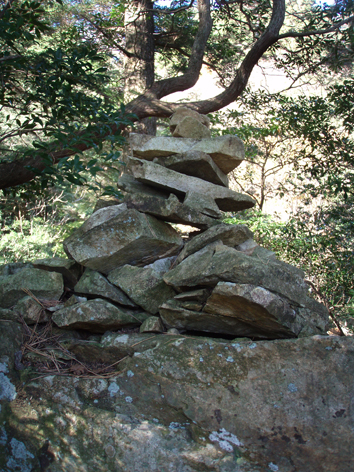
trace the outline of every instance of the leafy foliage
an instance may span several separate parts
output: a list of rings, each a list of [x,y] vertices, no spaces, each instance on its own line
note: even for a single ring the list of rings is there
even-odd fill
[[[2,85],[0,96],[0,141],[2,160],[22,159],[36,155],[46,167],[40,171],[34,166],[30,168],[40,179],[40,185],[42,189],[55,183],[61,184],[64,180],[76,185],[88,184],[92,188],[100,190],[99,182],[95,178],[97,173],[117,163],[119,158],[119,148],[125,143],[120,131],[120,126],[130,123],[129,117],[125,115],[124,107],[111,103],[104,93],[104,88],[109,78],[106,74],[105,58],[100,55],[94,44],[82,40],[75,28],[69,29],[55,48],[46,44],[46,39],[41,35],[51,32],[51,28],[44,18],[45,11],[41,3],[25,1],[3,11],[3,15],[0,19],[0,45],[3,52],[0,58],[0,78]],[[66,149],[56,167],[51,154],[52,150],[59,148]],[[95,151],[89,160],[83,159],[80,149],[90,147]],[[103,149],[103,139],[111,145]]]

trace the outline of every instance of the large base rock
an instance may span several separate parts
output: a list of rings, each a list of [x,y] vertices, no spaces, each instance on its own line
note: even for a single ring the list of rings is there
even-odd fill
[[[51,376],[36,379],[24,385],[11,376],[9,359],[4,363],[0,378],[9,395],[0,397],[0,470],[18,470],[59,472],[73,470],[110,472],[128,470],[132,472],[199,472],[208,470],[218,472],[353,472],[352,427],[354,419],[352,407],[354,360],[354,340],[350,338],[322,337],[275,341],[223,341],[206,338],[189,338],[161,335],[149,335],[125,335],[135,347],[135,355],[121,362],[119,375],[108,379],[96,378],[86,379]],[[115,337],[110,335],[110,342],[114,345]],[[12,345],[7,345],[11,359]]]
[[[146,265],[158,259],[176,254],[183,243],[181,238],[171,226],[149,215],[143,214],[133,209],[127,209],[126,204],[102,208],[96,212],[74,233],[64,241],[64,247],[67,254],[81,264],[94,270],[107,274],[112,270],[125,264],[136,265]]]

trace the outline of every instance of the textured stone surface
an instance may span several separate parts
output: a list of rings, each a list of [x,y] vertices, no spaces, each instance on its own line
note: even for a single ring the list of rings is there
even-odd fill
[[[175,258],[168,258],[163,260],[159,260],[145,267],[137,267],[126,265],[111,272],[108,277],[109,281],[128,294],[131,299],[149,313],[156,314],[159,308],[162,303],[175,295],[175,291],[162,280],[163,274],[167,272]]]
[[[204,471],[227,472],[353,472],[352,446],[354,347],[353,338],[321,337],[274,341],[225,341],[206,338],[186,338],[181,336],[148,335],[125,335],[126,344],[135,345],[136,353],[120,364],[120,373],[109,379],[85,379],[49,376],[21,385],[21,394],[10,401],[3,399],[0,412],[0,469],[38,471],[44,462],[43,450],[50,451],[49,469],[53,472],[76,470],[110,472],[114,470],[136,472],[199,472]],[[7,377],[16,389],[20,388],[11,378]],[[109,335],[110,344],[117,338]],[[3,367],[12,369],[9,362]],[[31,400],[24,401],[24,394]]]
[[[235,225],[221,224],[195,236],[189,241],[185,245],[177,259],[177,264],[183,261],[187,257],[203,248],[209,244],[216,241],[221,241],[224,245],[239,249],[239,245],[242,245],[254,235],[245,225]],[[256,247],[258,245],[254,243]]]
[[[188,138],[162,137],[134,134],[130,134],[129,141],[134,156],[148,160],[152,160],[156,157],[168,156],[193,151],[200,151],[209,154],[224,174],[227,174],[236,168],[241,163],[244,158],[244,147],[243,143],[238,137],[229,135],[200,140]]]
[[[42,308],[42,306],[35,300],[31,297],[28,296],[21,299],[14,307],[14,312],[20,314],[28,325],[31,325],[37,323],[41,323],[49,321],[50,317],[48,312]]]
[[[308,296],[308,286],[304,281],[304,275],[302,271],[288,264],[275,260],[269,260],[266,265],[261,259],[247,255],[230,247],[224,245],[220,242],[215,242],[188,257],[181,263],[164,275],[165,281],[179,291],[183,288],[201,286],[209,286],[213,287],[220,281],[257,285],[284,296],[298,305],[304,305],[311,300]],[[318,303],[319,309],[323,306]]]
[[[82,267],[72,259],[59,258],[55,257],[54,258],[40,259],[33,262],[33,267],[51,272],[57,272],[63,275],[64,282],[69,288],[73,288],[77,282],[82,272]]]
[[[147,317],[147,315],[130,310],[123,307],[118,307],[102,299],[95,299],[85,302],[75,304],[57,311],[53,315],[52,319],[57,326],[73,329],[84,329],[99,333],[103,333],[108,330],[113,329],[117,329],[135,326],[139,326]]]
[[[86,269],[80,280],[75,287],[75,293],[82,295],[88,295],[102,297],[123,305],[134,307],[136,306],[122,290],[113,285],[101,274],[99,272]]]
[[[201,199],[208,198],[214,201],[220,210],[227,211],[238,211],[253,207],[255,203],[251,197],[238,193],[226,188],[202,180],[195,177],[187,176],[154,163],[131,157],[129,165],[131,171],[134,177],[140,182],[154,186],[165,191],[172,192],[182,197],[188,193],[199,195]]]
[[[210,128],[210,120],[208,116],[200,114],[197,112],[189,108],[185,107],[179,107],[174,113],[171,118],[170,121],[170,129],[171,133],[173,133],[179,123],[186,117],[191,117],[200,122],[200,123],[208,128]]]
[[[162,165],[170,169],[187,175],[196,177],[212,183],[226,187],[229,186],[228,178],[217,166],[209,155],[204,152],[198,151],[192,151],[181,154],[177,154],[170,156],[153,159],[155,163]]]
[[[94,270],[107,274],[112,270],[125,264],[138,265],[144,265],[160,258],[170,256],[177,253],[182,244],[182,239],[171,226],[149,215],[143,214],[133,209],[127,209],[126,204],[105,208],[94,213],[80,228],[64,241],[64,249],[70,256],[81,264]]]
[[[147,318],[140,327],[140,333],[150,333],[148,332],[162,333],[164,330],[161,320],[159,317],[152,316],[148,318]]]
[[[187,116],[181,119],[175,128],[172,134],[175,137],[179,137],[197,139],[210,138],[211,134],[210,129],[204,125],[197,119],[191,116]]]
[[[165,221],[180,224],[188,225],[202,229],[206,229],[220,222],[215,219],[199,211],[199,208],[194,208],[180,202],[178,198],[173,194],[171,193],[168,199],[163,198],[151,195],[135,194],[129,194],[125,195],[125,202],[128,208],[133,208],[143,213],[147,213]]]
[[[9,276],[0,278],[0,307],[5,308],[9,308],[17,303],[17,302],[26,295],[22,289],[23,288],[31,291],[33,295],[40,299],[45,299],[58,300],[62,295],[64,288],[62,275],[55,272],[48,272],[43,270],[27,267]]]
[[[328,328],[328,315],[309,310],[305,310],[288,302],[286,298],[275,294],[263,288],[248,284],[238,284],[227,282],[219,282],[204,306],[203,311],[210,314],[214,314],[216,318],[234,318],[251,326],[255,331],[249,335],[271,339],[308,335],[325,334]],[[236,330],[228,334],[244,335]]]

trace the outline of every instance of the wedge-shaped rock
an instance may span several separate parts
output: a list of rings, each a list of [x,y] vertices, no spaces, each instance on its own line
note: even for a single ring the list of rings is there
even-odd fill
[[[298,337],[325,334],[328,328],[328,314],[325,309],[319,312],[314,312],[310,309],[302,308],[296,304],[292,304],[285,298],[261,287],[248,284],[238,284],[227,282],[219,282],[208,299],[203,311],[221,318],[234,318],[251,326],[254,330],[253,336],[261,337],[276,338]],[[237,332],[232,332],[236,335],[244,335]]]
[[[170,130],[172,134],[175,130],[178,124],[186,117],[191,117],[198,121],[202,124],[208,128],[210,128],[210,120],[208,116],[206,115],[200,114],[194,110],[191,109],[187,107],[179,107],[174,113],[171,118],[170,121]]]
[[[147,213],[165,221],[174,223],[187,225],[199,228],[204,230],[220,222],[216,219],[202,213],[197,209],[191,207],[181,203],[175,195],[171,193],[168,199],[162,198],[157,196],[138,194],[129,194],[125,195],[125,202],[128,208],[133,208],[143,213]]]
[[[43,270],[32,268],[25,268],[12,275],[0,279],[0,307],[5,308],[9,308],[15,304],[26,295],[23,289],[31,291],[33,295],[40,299],[58,300],[62,295],[64,288],[62,275],[55,272],[48,272]]]
[[[133,209],[127,209],[126,205],[122,204],[115,207],[104,208],[96,212],[74,233],[64,241],[64,248],[67,254],[81,264],[105,274],[116,268],[126,264],[135,265],[145,265],[161,258],[170,256],[176,253],[182,245],[182,239],[171,226],[149,215],[143,214]]]
[[[73,288],[77,282],[79,277],[82,272],[82,267],[72,259],[68,259],[55,257],[54,258],[40,259],[33,262],[33,267],[51,272],[57,272],[63,275],[64,282],[69,288]]]
[[[159,260],[143,268],[126,265],[111,272],[108,277],[109,281],[124,291],[138,305],[149,313],[156,314],[161,304],[175,295],[175,291],[162,280],[163,274],[167,272],[175,258],[168,258],[163,260]]]
[[[118,307],[102,299],[95,299],[82,303],[78,303],[60,310],[54,313],[52,319],[56,325],[63,328],[76,329],[84,329],[99,333],[103,333],[109,330],[113,330],[138,326],[149,316],[143,313],[138,313],[122,307]]]
[[[152,317],[147,318],[144,322],[140,327],[140,333],[148,333],[150,332],[161,333],[165,330],[163,326],[160,318],[155,316],[150,316]]]
[[[245,155],[243,142],[238,137],[229,135],[200,140],[188,138],[159,137],[137,134],[130,134],[129,141],[133,155],[148,160],[152,160],[156,157],[167,156],[194,151],[200,151],[209,154],[224,174],[227,174],[236,168],[242,161]]]
[[[223,211],[240,211],[254,206],[255,202],[251,197],[238,193],[226,188],[207,182],[195,177],[187,176],[154,163],[131,157],[129,166],[134,178],[141,182],[176,194],[181,197],[186,196],[186,205],[192,195],[200,196],[210,202],[214,201],[216,207]],[[205,208],[201,208],[200,211],[209,213],[209,204]]]
[[[176,300],[169,300],[160,307],[159,313],[164,324],[168,329],[173,328],[184,331],[194,331],[217,334],[223,334],[247,337],[248,336],[254,336],[255,330],[249,325],[239,320],[235,317],[225,316],[217,316],[214,314],[205,313],[200,311],[195,311],[185,308]],[[260,332],[257,337],[263,338],[267,337]]]
[[[190,255],[200,250],[209,244],[218,240],[222,242],[225,246],[236,247],[253,237],[253,233],[244,225],[238,225],[220,224],[220,225],[213,227],[202,233],[195,236],[189,241],[185,245],[178,257],[176,263],[177,264],[181,262]]]
[[[75,293],[82,295],[88,295],[102,297],[123,305],[134,307],[136,306],[123,291],[118,288],[110,283],[103,275],[96,271],[87,268],[84,273],[80,280],[75,287]]]
[[[323,305],[308,297],[308,287],[304,280],[304,275],[302,271],[288,264],[275,260],[269,260],[266,264],[263,259],[250,256],[218,242],[215,242],[188,257],[173,269],[164,275],[165,282],[173,286],[176,290],[181,291],[190,287],[207,286],[215,287],[218,282],[231,282],[241,284],[249,284],[262,287],[286,298],[292,303],[319,313],[326,317],[328,315]]]
[[[210,138],[211,134],[210,129],[204,125],[197,119],[190,116],[186,116],[179,122],[172,134],[175,137],[192,138],[197,139]]]
[[[228,187],[229,185],[228,178],[217,166],[209,155],[204,152],[198,151],[193,151],[185,153],[165,157],[155,158],[154,162],[168,168],[189,176],[193,176],[221,186]]]

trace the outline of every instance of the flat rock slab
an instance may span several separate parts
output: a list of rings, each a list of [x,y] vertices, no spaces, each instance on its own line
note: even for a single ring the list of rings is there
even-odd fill
[[[168,301],[161,306],[159,311],[162,321],[167,329],[173,328],[190,333],[194,331],[199,333],[203,333],[207,336],[212,334],[217,335],[229,335],[247,337],[254,336],[257,332],[257,337],[261,339],[267,338],[266,334],[260,329],[255,328],[240,320],[235,316],[228,316],[218,315],[193,310],[190,302],[189,305],[191,309],[185,308],[186,304],[173,299]],[[287,337],[292,337],[290,331]]]
[[[17,303],[20,299],[25,297],[26,295],[22,289],[26,289],[31,291],[33,295],[40,299],[59,300],[64,290],[63,278],[61,274],[33,268],[26,267],[21,270],[17,271],[12,275],[0,278],[0,307],[5,308],[9,308]]]
[[[155,158],[154,162],[168,168],[189,176],[193,176],[212,183],[226,187],[229,187],[228,177],[219,169],[209,155],[200,151],[193,151],[185,153],[165,157]]]
[[[129,162],[129,167],[135,179],[143,183],[156,187],[165,191],[173,192],[179,196],[186,195],[185,204],[192,194],[201,198],[215,203],[216,210],[229,211],[239,211],[253,207],[256,203],[251,197],[205,181],[195,177],[187,176],[154,163],[139,159],[131,158]],[[206,211],[201,207],[202,212]]]
[[[141,213],[134,209],[127,209],[126,205],[122,204],[115,207],[104,208],[94,213],[80,228],[64,241],[64,249],[70,256],[82,265],[105,274],[116,268],[126,264],[135,265],[145,265],[161,258],[171,256],[178,252],[183,243],[181,238],[171,226],[149,215]]]
[[[225,246],[229,246],[235,248],[246,241],[253,237],[252,231],[248,229],[248,227],[244,225],[239,225],[219,224],[219,225],[209,229],[195,236],[189,241],[185,245],[178,257],[176,263],[177,264],[181,262],[190,255],[200,250],[209,244],[220,240]],[[256,247],[258,245],[254,243]]]
[[[179,292],[200,286],[215,287],[218,282],[232,282],[238,284],[249,284],[264,288],[287,299],[291,303],[314,312],[327,323],[328,319],[328,313],[324,306],[308,296],[308,286],[304,281],[304,275],[302,271],[288,264],[275,260],[270,260],[266,263],[261,259],[247,255],[230,247],[225,246],[219,242],[215,242],[188,257],[181,263],[164,275],[165,282],[171,285]]]
[[[112,284],[101,274],[99,272],[88,269],[86,269],[80,280],[75,287],[75,293],[82,295],[96,296],[105,298],[119,304],[134,307],[136,307],[135,303],[130,300],[128,296],[121,290]]]
[[[164,221],[192,226],[204,230],[221,222],[217,219],[204,214],[197,209],[180,202],[176,195],[171,193],[167,199],[152,195],[134,194],[130,193],[125,195],[125,202],[128,208],[133,208],[143,213],[146,213]]]
[[[271,292],[263,288],[248,284],[238,284],[227,282],[219,282],[203,305],[202,309],[195,312],[192,301],[182,301],[180,295],[164,304],[160,309],[160,313],[166,327],[188,330],[229,335],[253,337],[261,339],[271,339],[310,336],[318,334],[325,334],[328,326],[327,319],[316,312],[289,303],[287,299]]]
[[[120,308],[102,299],[96,299],[81,303],[78,303],[55,312],[52,317],[53,322],[59,327],[71,329],[82,329],[89,330],[93,332],[101,333],[110,330],[139,326],[149,316],[147,315],[121,307]]]
[[[137,134],[131,134],[129,138],[129,143],[134,156],[148,160],[152,160],[156,157],[162,157],[194,151],[200,151],[210,155],[215,163],[224,174],[227,174],[236,168],[242,161],[245,155],[244,144],[238,137],[229,135],[212,138],[199,139],[168,137],[159,137]]]

